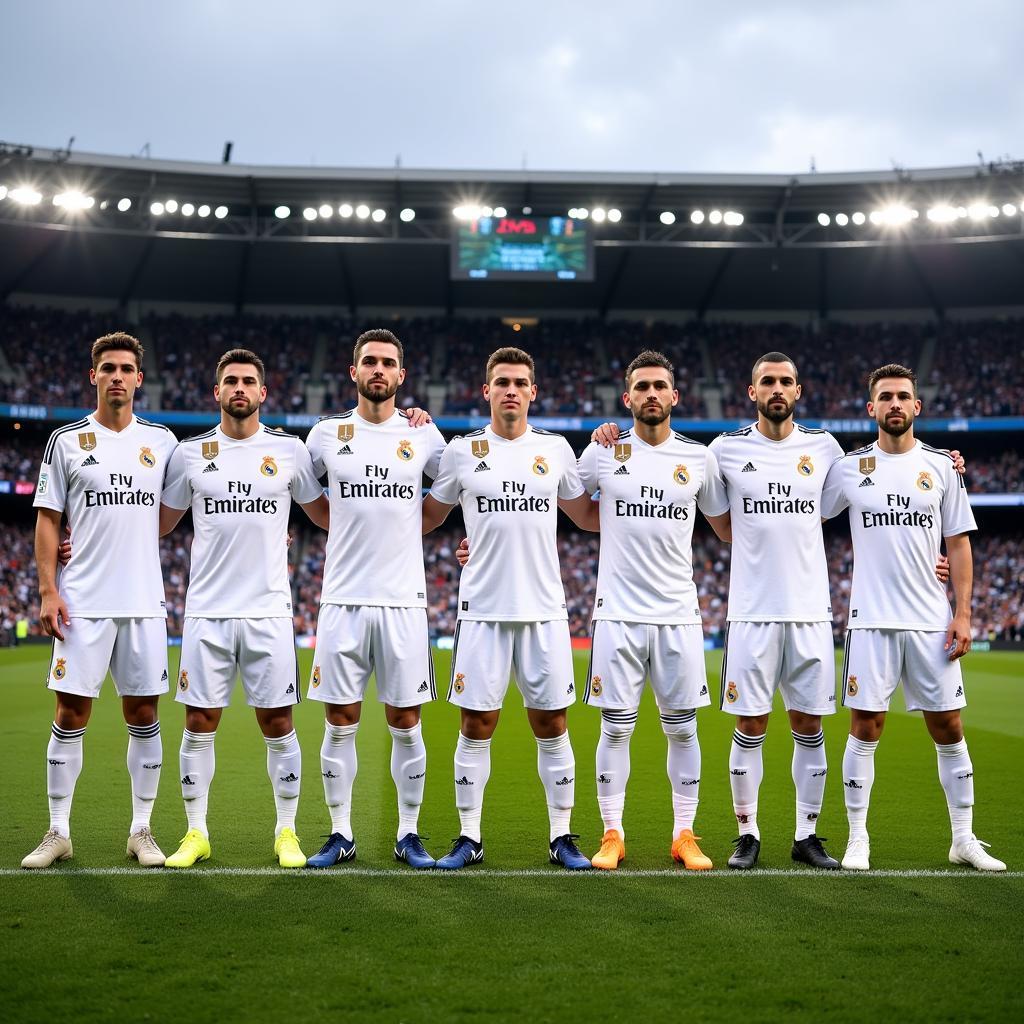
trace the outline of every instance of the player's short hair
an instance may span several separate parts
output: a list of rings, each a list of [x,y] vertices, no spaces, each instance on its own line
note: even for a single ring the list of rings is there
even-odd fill
[[[371,342],[380,342],[394,345],[397,350],[399,367],[403,367],[404,359],[404,352],[403,347],[399,339],[391,330],[384,328],[373,328],[362,333],[356,340],[353,353],[353,366],[358,365],[360,354],[364,346]]]
[[[759,368],[765,363],[777,363],[786,362],[793,366],[794,372],[794,376],[799,382],[799,373],[795,361],[788,355],[779,351],[773,351],[765,353],[754,362],[751,373],[752,380],[756,380]]]
[[[674,366],[664,354],[653,350],[645,350],[640,353],[630,362],[625,371],[625,383],[628,390],[630,386],[631,376],[637,369],[655,367],[664,369],[668,371],[673,386],[674,388]]]
[[[502,363],[526,365],[529,369],[531,383],[535,382],[535,366],[533,358],[524,350],[516,347],[503,347],[492,352],[487,361],[486,368],[486,382],[490,383],[494,367]]]
[[[242,348],[236,348],[227,351],[219,359],[216,369],[216,384],[219,385],[225,369],[231,363],[251,364],[255,367],[261,388],[265,382],[265,367],[263,362],[257,354],[250,350]]]
[[[915,400],[918,396],[917,385],[917,375],[911,368],[897,363],[891,363],[880,367],[871,372],[867,379],[869,399],[873,399],[874,389],[879,380],[886,378],[905,378],[910,380],[912,385],[912,392]]]
[[[93,343],[91,351],[92,366],[94,370],[98,368],[101,356],[106,352],[115,350],[131,351],[136,359],[137,369],[141,371],[144,352],[144,348],[137,338],[126,333],[118,331],[100,337]]]

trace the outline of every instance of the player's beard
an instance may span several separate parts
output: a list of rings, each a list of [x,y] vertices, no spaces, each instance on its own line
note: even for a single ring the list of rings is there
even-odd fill
[[[890,420],[888,416],[882,418],[879,424],[881,430],[893,437],[900,437],[913,427],[914,419],[914,415],[908,415],[899,420]]]
[[[253,415],[259,408],[259,404],[248,399],[244,405],[235,404],[233,395],[222,406],[223,411],[236,420],[243,420]]]
[[[361,381],[357,381],[357,390],[359,394],[370,402],[379,403],[383,403],[394,397],[397,392],[399,386],[397,380],[393,386],[388,386],[387,381],[383,380],[385,386],[383,391],[379,390],[374,390],[370,388],[370,382],[364,385]]]
[[[669,418],[671,414],[671,406],[666,407],[659,404],[657,407],[641,405],[632,407],[633,416],[637,421],[646,425],[653,426],[659,425]]]
[[[783,398],[777,399],[774,397],[767,403],[758,402],[757,405],[758,412],[770,421],[778,423],[783,422],[792,416],[795,405],[795,403],[789,403]],[[781,401],[784,406],[773,408],[770,403],[777,400]]]

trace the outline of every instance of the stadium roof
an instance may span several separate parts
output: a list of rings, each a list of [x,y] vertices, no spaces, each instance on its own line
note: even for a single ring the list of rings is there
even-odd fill
[[[483,310],[506,312],[681,313],[710,316],[719,311],[831,312],[1021,306],[1024,259],[1024,164],[994,163],[970,167],[805,175],[675,174],[269,167],[148,160],[0,144],[0,295],[85,297],[120,302],[198,303],[234,306],[292,305],[306,307]],[[528,210],[535,216],[587,215],[595,240],[595,273],[593,282],[451,281],[448,257],[457,207],[505,207],[513,217]]]

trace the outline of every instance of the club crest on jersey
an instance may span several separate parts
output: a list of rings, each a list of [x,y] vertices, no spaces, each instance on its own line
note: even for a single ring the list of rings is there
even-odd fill
[[[147,447],[141,447],[139,455],[139,460],[142,465],[148,468],[153,468],[156,466],[157,460],[151,449]]]
[[[321,683],[321,668],[319,664],[316,664],[312,676],[311,684],[313,688],[317,688]]]
[[[600,696],[603,691],[602,678],[598,675],[592,676],[591,685],[591,694],[594,696]]]
[[[680,464],[674,469],[673,478],[677,484],[684,485],[688,484],[690,479],[688,468],[684,465]]]
[[[476,440],[472,441],[471,448],[472,455],[478,459],[484,459],[489,452],[489,442],[485,439],[483,440]]]
[[[66,674],[66,658],[58,658],[52,672],[52,675],[55,680],[62,680]]]
[[[414,456],[414,451],[411,444],[408,440],[401,440],[396,451],[398,457],[405,461],[410,461]]]
[[[453,689],[456,694],[463,694],[465,687],[465,678],[463,673],[457,673],[454,680]]]
[[[179,676],[178,687],[181,692],[187,691],[189,687],[188,670],[181,670]]]
[[[623,443],[614,445],[614,460],[624,463],[630,459],[632,452],[632,447],[630,443]]]
[[[94,432],[78,433],[78,439],[80,447],[83,451],[89,452],[95,449],[97,445],[96,436]]]
[[[876,467],[876,459],[873,457],[863,457],[859,459],[859,472],[863,475],[867,476],[873,473]]]
[[[261,474],[268,477],[273,477],[277,475],[278,471],[278,467],[273,457],[264,455],[260,469]]]
[[[919,489],[926,492],[930,492],[934,486],[933,479],[930,473],[926,471],[921,471],[917,478],[916,485]]]
[[[806,477],[813,475],[814,471],[814,466],[810,455],[803,455],[799,458],[797,470],[800,474]]]
[[[219,455],[219,441],[202,442],[202,457],[207,460],[212,460]]]
[[[337,429],[337,436],[340,441],[345,442],[352,440],[354,433],[354,424],[340,424]]]
[[[856,696],[859,690],[857,676],[853,675],[848,676],[847,689],[848,696]]]
[[[738,689],[736,683],[732,681],[730,681],[727,686],[725,697],[727,702],[731,704],[735,703],[738,698]]]
[[[549,471],[549,467],[544,456],[534,456],[534,462],[532,469],[535,474],[539,476],[546,476]]]

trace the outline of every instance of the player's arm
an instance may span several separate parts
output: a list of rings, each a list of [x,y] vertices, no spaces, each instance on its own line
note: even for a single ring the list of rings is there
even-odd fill
[[[946,632],[946,648],[949,652],[950,660],[956,660],[968,652],[971,644],[971,607],[973,583],[973,563],[969,533],[945,537],[956,608],[955,614]]]
[[[185,513],[186,509],[180,509],[174,508],[161,502],[159,518],[159,537],[165,536],[175,528]]]
[[[573,499],[558,499],[558,507],[581,529],[591,532],[598,532],[600,528],[599,502],[593,500],[589,494],[585,492]]]
[[[726,543],[732,543],[731,518],[731,513],[729,511],[717,516],[704,516],[720,540]]]
[[[38,510],[35,534],[35,553],[41,602],[40,621],[44,634],[64,641],[64,636],[61,630],[61,624],[70,625],[69,611],[58,590],[56,576],[58,547],[60,542],[60,525],[63,512],[41,506]]]
[[[602,424],[593,431],[591,437],[591,441],[597,443],[606,448],[615,444],[618,440],[620,433],[620,429],[616,422],[609,421]]]
[[[326,531],[329,529],[330,515],[330,506],[328,498],[323,493],[312,501],[307,503],[299,503],[310,520],[316,525]]]
[[[432,418],[426,410],[418,407],[410,407],[404,411],[408,417],[409,425],[413,428],[419,428],[427,425],[433,422]]]
[[[422,510],[422,534],[428,534],[443,523],[453,508],[455,504],[446,504],[439,501],[430,494],[423,499]]]

